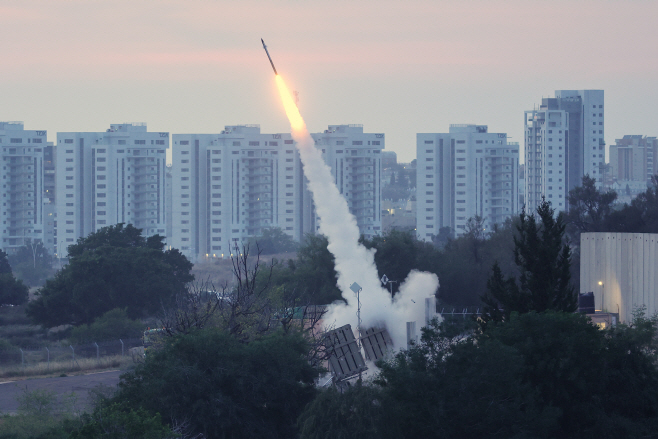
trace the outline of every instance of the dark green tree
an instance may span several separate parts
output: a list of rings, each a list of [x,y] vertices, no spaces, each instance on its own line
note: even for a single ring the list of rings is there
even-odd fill
[[[123,376],[119,393],[114,401],[135,409],[140,407],[153,413],[159,412],[167,422],[180,423],[187,421],[190,426],[190,433],[201,434],[208,438],[293,438],[296,432],[295,421],[304,407],[315,395],[314,380],[318,373],[306,360],[307,342],[296,334],[275,334],[247,343],[242,343],[225,332],[215,329],[204,329],[175,337],[161,349],[147,356],[145,363]]]
[[[482,299],[485,305],[484,321],[499,319],[501,315],[508,319],[512,312],[524,313],[532,310],[539,312],[550,310],[573,312],[577,307],[577,299],[570,281],[571,250],[568,242],[564,240],[565,224],[561,214],[556,217],[550,203],[544,200],[537,208],[536,215],[527,215],[524,209],[520,215],[517,230],[518,234],[514,238],[514,260],[520,273],[518,283],[514,280],[504,280],[499,267],[494,264],[493,273],[488,282],[488,290]]]
[[[98,439],[102,438],[113,439],[173,439],[182,437],[163,424],[159,413],[151,413],[140,407],[136,408],[129,407],[127,404],[123,404],[101,400],[96,406],[91,414],[86,413],[81,416],[75,428],[71,428],[70,439]]]
[[[279,253],[296,252],[299,246],[291,237],[280,228],[274,227],[272,228],[264,229],[262,234],[260,237],[251,239],[249,244],[252,249],[258,248],[262,255],[269,255]]]
[[[7,273],[11,274],[12,273],[12,269],[8,259],[8,255],[4,251],[0,250],[0,274],[7,274]]]
[[[29,291],[27,286],[25,286],[21,280],[15,278],[8,260],[6,253],[0,250],[0,305],[20,305],[25,303],[28,301]]]
[[[366,248],[375,249],[375,262],[380,279],[384,274],[393,282],[393,294],[398,291],[400,283],[404,281],[412,269],[437,273],[440,252],[432,245],[418,240],[413,232],[392,230],[382,235],[375,236],[370,239],[361,238],[361,242]]]
[[[74,328],[71,332],[70,339],[73,343],[79,344],[97,341],[135,338],[139,337],[144,329],[144,325],[140,321],[136,320],[130,319],[125,309],[118,308],[108,311],[99,317],[92,323],[88,325],[84,324]]]
[[[611,212],[606,222],[606,226],[604,231],[628,233],[658,233],[658,176],[653,176],[650,184],[646,191],[637,195],[629,204],[624,205],[621,209]]]
[[[380,365],[380,372],[369,389],[356,387],[342,395],[336,392],[323,392],[306,410],[300,418],[301,438],[349,437],[350,427],[367,437],[388,438],[411,437],[434,438],[622,438],[652,437],[658,424],[658,375],[655,352],[656,319],[639,318],[630,326],[621,325],[611,330],[600,330],[581,314],[549,311],[541,313],[512,314],[509,320],[492,325],[487,331],[475,336],[444,323],[424,328],[421,342]]]
[[[91,324],[96,318],[115,308],[126,308],[129,318],[137,318],[154,314],[173,301],[175,295],[185,291],[185,284],[193,280],[193,275],[189,273],[193,265],[176,249],[164,250],[163,236],[156,235],[145,238],[141,236],[141,230],[129,225],[118,224],[99,230],[69,247],[69,264],[62,269],[37,292],[37,299],[28,304],[27,314],[36,323],[49,327],[65,324]]]
[[[337,276],[334,257],[328,249],[328,241],[325,236],[307,234],[297,252],[297,258],[288,260],[287,263],[278,263],[273,269],[270,284],[273,288],[281,287],[290,293],[294,293],[300,300],[314,304],[327,304],[341,299],[341,294],[336,285]]]
[[[23,284],[21,280],[17,279],[10,273],[0,274],[0,305],[22,305],[28,301],[29,291],[27,286]]]
[[[606,221],[613,209],[613,205],[617,197],[616,191],[609,191],[605,192],[596,187],[596,180],[587,175],[582,177],[582,182],[581,186],[576,187],[569,192],[568,200],[569,204],[569,210],[565,218],[571,240],[579,245],[581,232],[594,232],[605,231],[606,225]]]

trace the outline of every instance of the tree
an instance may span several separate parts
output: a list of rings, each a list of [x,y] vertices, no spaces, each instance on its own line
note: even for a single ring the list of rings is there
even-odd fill
[[[341,300],[341,294],[336,285],[337,281],[337,274],[335,270],[335,262],[333,254],[328,249],[328,241],[326,236],[307,234],[297,252],[297,260],[289,259],[285,264],[279,263],[272,268],[270,285],[274,288],[280,287],[289,292],[293,292],[299,299],[318,305],[331,303],[336,300]]]
[[[101,229],[85,238],[80,238],[77,243],[69,247],[69,264],[62,269],[37,292],[37,299],[28,304],[27,314],[36,323],[49,327],[65,324],[79,325],[92,323],[96,318],[115,308],[125,308],[130,318],[138,318],[156,313],[162,306],[173,302],[175,295],[185,290],[185,284],[193,280],[193,275],[189,273],[193,265],[176,249],[164,250],[163,236],[156,235],[145,238],[141,236],[141,230],[129,225],[118,224]]]
[[[225,332],[214,328],[207,328],[172,338],[164,347],[146,358],[145,362],[123,376],[119,392],[114,402],[123,403],[134,409],[140,407],[152,413],[159,412],[167,422],[187,423],[191,433],[200,433],[209,438],[237,437],[244,438],[295,438],[295,422],[302,409],[315,395],[314,380],[318,373],[306,360],[307,344],[298,334],[274,334],[244,344]]]
[[[569,209],[565,219],[571,239],[579,244],[580,240],[580,233],[585,232],[593,232],[604,231],[606,221],[613,209],[613,205],[617,197],[617,193],[613,191],[604,192],[596,187],[596,180],[587,175],[582,177],[582,185],[571,190],[568,197]]]
[[[23,284],[21,280],[16,279],[11,273],[0,274],[0,305],[22,305],[28,301],[29,292],[28,287]]]
[[[45,280],[52,274],[52,268],[53,258],[44,245],[42,241],[31,241],[15,250],[17,251],[9,257],[9,261],[17,278],[32,286],[42,285]]]
[[[116,308],[105,313],[89,325],[85,324],[73,328],[70,337],[71,341],[78,344],[113,339],[127,339],[139,337],[144,328],[141,322],[129,318],[125,309]]]
[[[637,195],[629,204],[624,205],[621,209],[611,212],[606,223],[606,227],[605,231],[613,232],[632,233],[658,233],[658,176],[653,176],[650,184],[646,191]]]
[[[543,201],[536,210],[537,215],[526,215],[525,208],[519,216],[518,235],[514,237],[514,260],[520,272],[518,283],[513,279],[505,281],[498,266],[494,264],[493,273],[488,282],[488,291],[482,299],[485,305],[484,321],[497,320],[502,316],[507,319],[512,312],[519,312],[555,310],[573,312],[577,307],[577,299],[570,281],[570,273],[571,251],[568,242],[564,242],[565,224],[561,214],[556,218],[549,202]]]
[[[655,351],[656,319],[638,319],[630,326],[621,325],[611,330],[599,330],[582,314],[549,311],[542,313],[512,314],[509,320],[494,324],[484,333],[474,334],[443,323],[424,328],[420,343],[379,364],[380,372],[369,386],[357,386],[342,395],[331,391],[321,393],[300,417],[301,438],[350,437],[349,430],[358,431],[366,437],[388,438],[409,437],[438,438],[539,438],[652,437],[658,424],[658,371]]]
[[[258,248],[263,255],[267,255],[279,253],[295,252],[299,246],[292,238],[280,228],[275,227],[264,229],[260,237],[251,239],[249,244],[251,248]]]
[[[422,271],[436,272],[438,268],[439,251],[431,244],[419,241],[413,232],[395,230],[391,230],[382,235],[377,235],[369,239],[361,238],[360,242],[368,249],[375,249],[375,262],[380,279],[385,274],[390,280],[395,281],[392,288],[394,295],[399,289],[400,283],[406,279],[411,270],[416,269]]]
[[[12,269],[8,259],[7,253],[3,252],[5,251],[0,250],[0,274],[10,274],[12,273]]]

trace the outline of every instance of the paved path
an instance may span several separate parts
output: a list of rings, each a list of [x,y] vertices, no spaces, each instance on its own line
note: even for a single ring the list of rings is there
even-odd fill
[[[28,392],[38,389],[46,389],[55,392],[59,397],[72,391],[76,393],[77,397],[77,407],[84,409],[89,407],[89,390],[101,384],[108,387],[115,388],[119,381],[119,377],[124,371],[115,370],[74,376],[34,379],[29,379],[18,381],[0,383],[0,413],[16,413],[18,406],[17,397],[27,389]]]

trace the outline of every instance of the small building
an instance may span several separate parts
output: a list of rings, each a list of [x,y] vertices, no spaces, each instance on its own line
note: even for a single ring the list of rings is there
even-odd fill
[[[580,293],[593,292],[597,311],[612,313],[618,313],[620,322],[625,323],[631,322],[634,309],[645,306],[647,315],[651,315],[658,311],[658,234],[638,233],[581,233]]]

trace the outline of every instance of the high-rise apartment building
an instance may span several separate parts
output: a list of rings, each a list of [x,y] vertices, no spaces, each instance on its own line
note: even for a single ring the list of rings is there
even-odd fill
[[[47,145],[47,131],[33,130],[25,130],[22,122],[0,122],[0,200],[1,204],[0,217],[0,249],[8,253],[30,242],[40,241],[44,242],[44,205],[48,200],[44,196],[44,151]]]
[[[258,125],[227,126],[220,134],[173,134],[172,201],[172,231],[167,242],[193,259],[200,257],[227,257],[235,246],[251,238],[260,236],[265,228],[278,227],[296,240],[301,240],[306,233],[315,233],[318,228],[318,220],[297,149],[290,133],[262,134]],[[322,150],[325,162],[330,166],[339,190],[344,194],[363,234],[369,236],[380,232],[381,225],[380,190],[379,182],[381,165],[380,152],[384,146],[384,134],[368,134],[358,125],[335,125],[322,133],[312,134],[317,148]]]
[[[57,229],[57,253],[65,256],[68,245],[103,227],[119,223],[131,224],[142,229],[144,235],[165,234],[165,214],[166,210],[165,181],[166,151],[169,146],[169,132],[147,132],[146,124],[139,123],[112,124],[105,132],[58,132],[57,137],[56,157]]]
[[[525,111],[525,200],[527,208],[532,209],[540,203],[544,196],[557,211],[568,209],[567,196],[570,190],[581,184],[584,174],[596,179],[598,186],[603,183],[603,168],[605,164],[604,119],[604,90],[557,90],[554,98],[544,98],[539,109]]]
[[[637,182],[648,183],[656,173],[656,168],[654,164],[654,157],[657,157],[658,151],[658,139],[655,137],[648,137],[640,135],[626,135],[621,139],[616,139],[616,143],[610,146],[610,163],[612,178],[618,182]]]
[[[417,133],[417,235],[419,239],[430,241],[433,235],[438,235],[441,228],[448,227],[458,235],[463,234],[468,219],[477,216],[483,217],[485,229],[500,223],[519,211],[519,169],[519,144],[507,142],[507,133],[489,133],[487,125],[450,125],[449,133]]]

